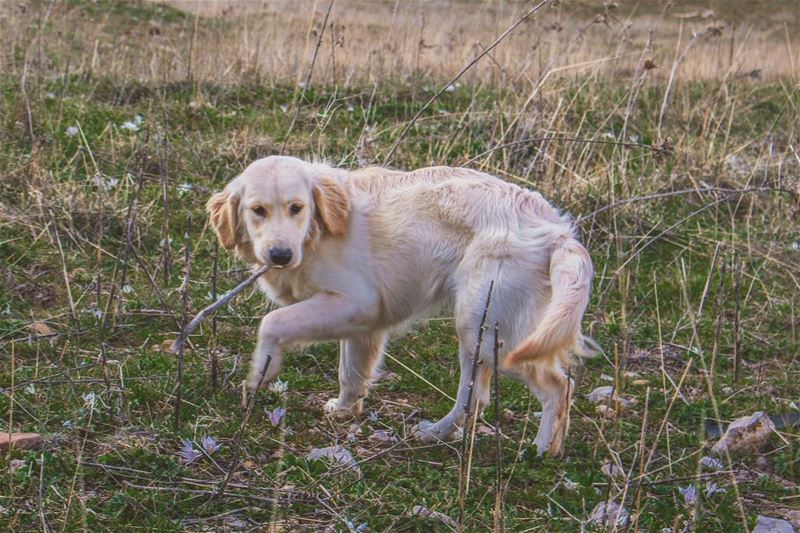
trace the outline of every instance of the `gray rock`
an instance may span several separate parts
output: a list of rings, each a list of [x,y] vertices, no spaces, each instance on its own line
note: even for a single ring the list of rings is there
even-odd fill
[[[748,450],[757,450],[766,443],[775,428],[774,424],[770,418],[764,412],[757,412],[752,415],[740,418],[732,422],[720,439],[711,449],[712,454],[721,455],[726,451],[730,452]]]
[[[795,529],[788,521],[764,516],[759,516],[753,533],[795,533]]]

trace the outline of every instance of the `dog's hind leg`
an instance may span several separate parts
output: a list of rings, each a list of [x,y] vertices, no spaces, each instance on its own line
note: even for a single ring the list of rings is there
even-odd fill
[[[472,376],[474,341],[471,348],[467,349],[462,341],[460,348],[460,366],[461,374],[456,401],[450,412],[441,419],[435,423],[424,420],[420,421],[416,430],[416,435],[421,441],[434,442],[447,440],[457,434],[464,424],[466,414],[465,410],[470,394],[470,384]],[[490,383],[492,372],[491,368],[484,364],[478,367],[472,393],[471,404],[469,408],[470,415],[479,416],[484,406],[488,404],[490,392]]]
[[[520,369],[522,379],[528,386],[531,391],[542,404],[542,415],[539,428],[533,444],[537,447],[537,454],[541,455],[546,451],[550,457],[557,457],[563,454],[565,440],[569,425],[569,412],[573,385],[565,374],[557,357],[550,360],[543,360],[534,364],[529,363]]]
[[[366,335],[355,337],[341,341],[339,365],[339,374],[340,392],[338,398],[331,398],[324,407],[326,412],[348,415],[352,414],[359,415],[362,409],[363,399],[367,394],[369,385],[374,376],[374,372],[381,360],[387,336],[385,332],[378,332],[372,335]]]

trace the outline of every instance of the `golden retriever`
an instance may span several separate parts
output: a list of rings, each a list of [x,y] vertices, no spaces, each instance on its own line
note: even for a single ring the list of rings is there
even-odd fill
[[[274,379],[280,371],[284,348],[306,342],[340,340],[339,396],[325,404],[326,411],[358,414],[383,352],[389,331],[449,304],[454,307],[461,371],[456,403],[449,413],[436,423],[421,421],[416,430],[422,440],[450,439],[463,425],[472,372],[472,360],[490,282],[495,282],[486,324],[499,323],[501,373],[525,382],[544,408],[535,442],[539,453],[562,454],[568,423],[571,384],[564,372],[572,354],[591,356],[597,346],[581,333],[581,320],[589,299],[593,269],[589,254],[576,239],[574,226],[539,194],[467,168],[430,167],[406,173],[377,167],[351,171],[289,157],[272,156],[256,161],[207,202],[210,221],[222,244],[255,269],[265,264],[273,267],[259,279],[260,286],[271,299],[283,305],[262,319],[248,383],[255,387],[263,370],[265,382]],[[472,412],[478,413],[488,403],[494,350],[485,347],[474,388]],[[272,357],[269,369],[264,369],[268,354]]]

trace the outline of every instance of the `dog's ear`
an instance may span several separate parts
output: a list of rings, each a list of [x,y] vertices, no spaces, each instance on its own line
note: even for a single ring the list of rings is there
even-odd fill
[[[351,205],[349,195],[342,185],[331,179],[323,179],[314,185],[313,192],[317,213],[325,229],[331,234],[335,236],[344,236],[348,229],[351,209]]]
[[[234,248],[238,242],[238,221],[239,199],[238,195],[232,195],[225,191],[214,194],[206,204],[206,209],[209,214],[210,219],[210,223],[217,235],[222,246],[229,250]]]

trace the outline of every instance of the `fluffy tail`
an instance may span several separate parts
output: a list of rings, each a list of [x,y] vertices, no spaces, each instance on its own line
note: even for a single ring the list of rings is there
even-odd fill
[[[547,355],[557,355],[565,359],[570,351],[582,357],[590,357],[601,351],[595,342],[581,334],[581,321],[589,300],[593,273],[591,260],[585,248],[571,236],[564,235],[556,241],[550,260],[550,276],[552,296],[542,318],[532,334],[520,343],[503,361],[504,366],[511,367],[538,359]]]

